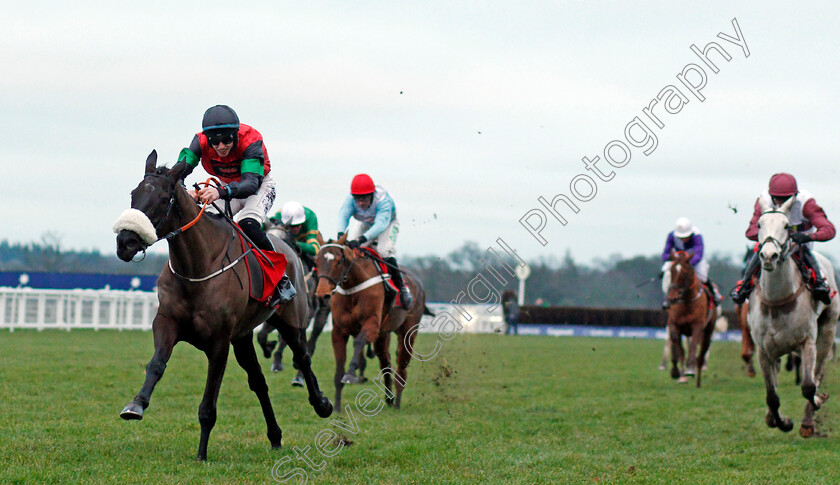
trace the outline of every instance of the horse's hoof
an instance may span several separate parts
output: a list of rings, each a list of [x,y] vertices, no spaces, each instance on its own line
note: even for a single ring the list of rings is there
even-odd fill
[[[807,425],[803,423],[800,428],[799,431],[800,436],[804,438],[809,438],[814,436],[815,434],[815,427],[813,424]]]
[[[686,376],[695,376],[696,372],[695,368],[691,367],[689,367],[685,369],[684,374]]]
[[[333,410],[333,405],[327,397],[321,396],[320,398],[316,398],[314,402],[312,402],[313,407],[319,417],[323,418],[327,418],[332,414]]]
[[[676,367],[672,367],[670,374],[672,379],[678,379],[680,376],[680,372]]]
[[[663,371],[667,369],[667,365],[665,363],[661,363],[658,367],[658,370]]]
[[[756,376],[756,372],[754,368],[752,367],[748,367],[747,372],[747,376],[752,378]]]
[[[678,384],[687,384],[689,380],[688,379],[686,376],[681,376],[677,381]]]
[[[394,398],[392,397],[388,397],[387,399],[386,397],[386,402],[389,407],[394,407]]]
[[[346,384],[357,384],[360,382],[359,378],[355,375],[350,373],[346,373],[341,379],[341,383]]]
[[[282,363],[273,363],[271,367],[271,371],[274,372],[279,372],[284,370]]]
[[[120,417],[125,420],[142,420],[144,411],[141,405],[133,402],[131,402],[120,412]]]
[[[304,385],[304,380],[302,376],[298,375],[292,380],[291,385],[295,387],[303,387]]]
[[[781,422],[778,427],[781,431],[786,432],[790,432],[793,428],[793,423],[791,419],[783,417]]]

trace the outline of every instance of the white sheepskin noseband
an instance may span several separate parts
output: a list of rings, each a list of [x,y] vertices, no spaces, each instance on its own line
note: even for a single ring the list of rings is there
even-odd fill
[[[149,246],[158,240],[156,232],[152,223],[146,214],[136,209],[131,208],[124,211],[113,224],[113,229],[114,233],[118,233],[122,230],[128,230],[134,232],[139,235],[144,242]]]

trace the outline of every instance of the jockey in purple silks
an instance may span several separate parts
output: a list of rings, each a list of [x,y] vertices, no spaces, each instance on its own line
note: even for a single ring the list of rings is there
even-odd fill
[[[692,225],[688,218],[682,217],[675,222],[675,229],[668,234],[662,256],[663,263],[662,270],[662,289],[666,296],[662,304],[663,309],[667,309],[669,305],[667,298],[668,290],[671,284],[670,269],[673,262],[669,261],[672,251],[692,251],[693,255],[690,261],[696,272],[698,280],[709,288],[717,306],[723,299],[709,277],[709,264],[704,258],[704,249],[703,238],[698,229]]]

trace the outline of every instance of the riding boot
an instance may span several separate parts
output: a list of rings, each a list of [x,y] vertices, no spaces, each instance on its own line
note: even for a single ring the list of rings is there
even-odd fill
[[[830,288],[827,285],[825,280],[822,276],[819,266],[816,260],[807,245],[801,245],[800,247],[803,260],[807,266],[813,273],[813,275],[806,275],[806,278],[811,279],[812,277],[812,292],[814,297],[828,306],[831,302]]]
[[[400,271],[395,257],[390,257],[388,258],[384,258],[386,262],[392,266],[391,271],[391,277],[398,288],[400,292],[400,302],[403,308],[407,310],[410,309],[413,303],[413,298],[408,288],[406,287],[403,279],[401,269]]]
[[[263,230],[260,224],[256,220],[249,218],[245,218],[239,223],[245,233],[258,248],[262,250],[276,252],[276,251],[270,239]],[[291,301],[296,295],[296,291],[291,281],[285,273],[276,286],[272,295],[269,300],[268,306],[274,308],[284,303]]]
[[[730,294],[731,297],[734,302],[739,305],[745,302],[753,288],[752,278],[758,273],[760,266],[760,259],[757,251],[755,252],[748,261],[743,272],[742,280],[738,281],[735,287]]]
[[[713,296],[715,306],[719,306],[722,302],[724,298],[719,292],[710,277],[704,283],[710,291]]]

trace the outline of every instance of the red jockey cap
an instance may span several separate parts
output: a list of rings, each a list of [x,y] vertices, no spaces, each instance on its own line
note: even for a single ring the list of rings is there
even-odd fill
[[[374,183],[372,179],[369,175],[365,174],[357,174],[353,179],[351,185],[351,195],[366,195],[371,194],[375,192],[375,187]]]
[[[769,189],[768,191],[771,196],[785,197],[794,195],[798,192],[796,180],[791,174],[785,173],[777,173],[772,176],[769,183]]]

